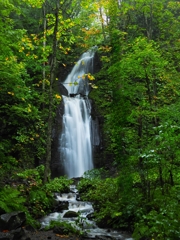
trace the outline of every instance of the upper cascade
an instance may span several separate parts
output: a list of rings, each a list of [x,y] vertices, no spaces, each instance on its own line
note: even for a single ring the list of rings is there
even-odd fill
[[[87,74],[92,73],[93,73],[93,60],[95,52],[96,47],[95,47],[90,50],[82,54],[82,55],[78,61],[73,68],[71,72],[67,77],[63,84],[66,88],[68,91],[69,95],[78,94],[85,95],[87,96],[88,95],[90,90],[88,81]]]

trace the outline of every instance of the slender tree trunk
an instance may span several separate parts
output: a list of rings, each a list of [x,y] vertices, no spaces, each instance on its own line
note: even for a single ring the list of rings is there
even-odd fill
[[[43,7],[43,29],[44,33],[43,38],[43,53],[45,52],[46,48],[46,30],[47,26],[46,11],[46,2],[44,2]],[[42,86],[43,93],[44,95],[45,87],[46,71],[45,66],[46,68],[46,65],[45,60],[43,63],[43,74],[42,72],[43,76],[43,79]]]
[[[139,157],[138,167],[139,171],[139,175],[141,180],[142,193],[143,193],[145,200],[147,197],[147,190],[146,179],[145,175],[144,168],[143,158],[141,157]],[[142,118],[141,114],[138,118],[138,137],[137,141],[138,141],[137,145],[140,150],[142,147],[143,130],[143,125]]]
[[[56,5],[55,22],[53,38],[52,54],[52,58],[50,64],[50,78],[49,97],[49,107],[48,126],[47,134],[46,151],[46,159],[45,164],[44,179],[44,183],[46,183],[50,177],[50,172],[51,154],[52,135],[52,131],[53,117],[52,115],[53,111],[53,83],[55,78],[56,64],[56,60],[57,44],[57,40],[58,22],[58,13],[59,7],[58,2],[57,0]]]
[[[173,173],[172,170],[169,170],[170,178],[170,182],[171,186],[175,186],[174,185]]]
[[[104,40],[105,43],[106,39],[105,29],[103,16],[102,9],[100,6],[99,10],[101,22],[102,32]]]
[[[152,39],[153,31],[153,9],[152,2],[149,7],[150,9],[150,11],[149,16],[148,16],[144,14],[144,16],[146,27],[147,36],[150,41]]]
[[[164,183],[162,173],[162,166],[160,161],[159,170],[159,180],[161,188],[162,195],[164,195]]]
[[[146,72],[146,80],[145,78],[146,82],[147,94],[150,106],[152,105],[152,97],[150,84],[150,80]]]

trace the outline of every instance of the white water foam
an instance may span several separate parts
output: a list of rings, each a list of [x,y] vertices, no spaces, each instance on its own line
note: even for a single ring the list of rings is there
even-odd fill
[[[69,97],[63,96],[64,107],[64,111],[62,127],[62,133],[59,141],[60,143],[60,159],[63,164],[64,168],[64,173],[70,178],[77,177],[81,177],[84,173],[86,171],[93,169],[92,142],[92,129],[91,108],[91,104],[88,98],[89,88],[88,79],[86,75],[92,72],[93,66],[93,60],[94,52],[90,51],[83,54],[78,62],[74,67],[63,84],[68,89],[69,95],[73,95],[75,97]]]

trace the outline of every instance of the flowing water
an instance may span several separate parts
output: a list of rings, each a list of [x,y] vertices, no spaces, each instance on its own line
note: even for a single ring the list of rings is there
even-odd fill
[[[77,196],[78,192],[75,185],[70,186],[70,193],[56,194],[56,200],[59,204],[67,202],[68,206],[66,210],[63,210],[59,212],[55,212],[48,215],[48,216],[44,217],[40,220],[42,228],[43,228],[49,225],[50,221],[59,221],[64,222],[62,221],[68,222],[73,226],[78,229],[83,230],[81,231],[86,232],[88,238],[91,239],[104,239],[125,240],[133,240],[129,234],[111,229],[105,229],[99,228],[93,220],[89,220],[89,217],[94,211],[92,204],[89,202],[84,202],[79,200],[79,198],[77,201]],[[78,213],[79,217],[72,217],[66,218],[65,214],[70,211],[73,212]]]
[[[87,75],[93,72],[93,63],[94,51],[92,50],[83,54],[79,60],[75,65],[71,72],[63,83],[69,93],[69,97],[63,96],[64,107],[64,111],[62,127],[62,133],[60,139],[60,158],[63,163],[64,169],[64,174],[70,178],[77,177],[81,177],[85,171],[93,169],[92,142],[92,129],[91,108],[91,104],[88,98],[89,90],[89,83]]]

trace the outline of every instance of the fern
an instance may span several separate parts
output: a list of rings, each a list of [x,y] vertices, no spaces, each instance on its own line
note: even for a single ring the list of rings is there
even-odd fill
[[[25,209],[24,205],[23,205],[26,200],[21,195],[20,197],[20,192],[16,189],[9,187],[5,187],[1,189],[0,190],[0,208],[6,212],[9,212],[21,210],[25,210]]]

